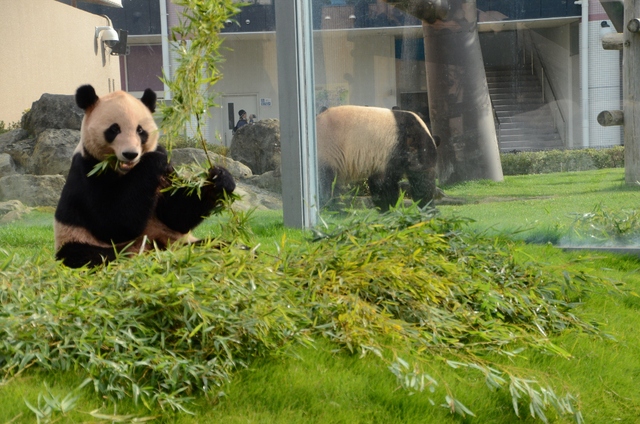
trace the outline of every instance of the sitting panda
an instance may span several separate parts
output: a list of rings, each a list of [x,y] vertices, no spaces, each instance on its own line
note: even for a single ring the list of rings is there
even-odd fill
[[[86,112],[81,127],[81,139],[73,155],[71,167],[56,210],[54,223],[56,258],[69,267],[94,266],[113,260],[120,251],[137,251],[147,247],[146,240],[162,248],[175,241],[188,242],[198,241],[188,233],[209,215],[220,202],[235,190],[235,183],[229,172],[220,166],[209,169],[207,185],[202,188],[200,197],[183,189],[173,192],[161,191],[170,185],[168,178],[173,171],[165,149],[158,144],[158,130],[152,115],[156,105],[156,94],[148,88],[140,100],[123,91],[114,92],[99,98],[91,84],[77,88],[75,99],[78,106]],[[115,155],[118,164],[101,172],[90,175],[94,167],[111,155]]]
[[[354,106],[339,106],[330,108],[317,115],[316,122],[320,205],[325,206],[331,195],[331,189],[334,183],[341,184],[367,180],[374,205],[384,211],[397,203],[399,196],[399,182],[406,175],[410,185],[412,198],[421,206],[431,203],[436,191],[436,165],[438,138],[434,139],[422,119],[413,112],[372,107]]]

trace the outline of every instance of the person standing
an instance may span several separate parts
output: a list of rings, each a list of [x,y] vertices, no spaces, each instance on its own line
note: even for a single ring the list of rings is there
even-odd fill
[[[238,113],[240,117],[233,131],[234,133],[239,129],[244,126],[248,124],[246,111],[242,109],[238,112]]]

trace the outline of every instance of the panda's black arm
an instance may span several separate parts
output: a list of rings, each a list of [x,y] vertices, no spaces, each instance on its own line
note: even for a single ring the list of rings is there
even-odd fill
[[[199,197],[196,192],[189,193],[187,189],[180,189],[174,192],[170,191],[163,192],[158,201],[156,212],[158,219],[173,230],[183,233],[189,232],[211,214],[214,208],[235,190],[235,181],[226,168],[216,166],[209,170],[208,180],[211,184],[203,186]]]
[[[141,235],[154,209],[161,176],[167,172],[167,156],[162,152],[147,152],[142,158],[139,164],[124,176],[109,170],[99,175],[86,176],[98,161],[88,158],[84,158],[79,154],[75,155],[56,213],[56,219],[63,223],[88,229],[97,238],[108,243],[113,242],[118,243],[130,241]]]

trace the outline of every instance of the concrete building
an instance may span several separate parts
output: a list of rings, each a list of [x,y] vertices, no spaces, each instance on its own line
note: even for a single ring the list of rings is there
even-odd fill
[[[583,0],[582,5],[566,0],[552,2],[541,0],[477,0],[479,31],[487,73],[495,71],[496,93],[492,93],[501,147],[503,151],[551,148],[603,147],[622,144],[621,127],[601,127],[595,119],[602,109],[620,109],[620,52],[603,50],[600,41],[602,32],[613,26],[598,0]],[[419,112],[428,119],[428,107],[421,22],[380,0],[330,1],[312,0],[314,23],[314,47],[316,107],[350,104],[390,107],[397,106]],[[223,80],[211,88],[218,94],[218,107],[211,109],[206,131],[208,142],[229,145],[238,110],[243,109],[261,119],[279,117],[274,0],[253,0],[224,31],[225,61],[222,65]],[[169,0],[122,0],[122,9],[78,1],[77,7],[96,14],[109,16],[115,28],[128,30],[129,54],[118,58],[110,55],[109,70],[119,61],[119,78],[107,77],[126,90],[139,95],[147,86],[157,91],[161,99],[169,101],[171,96],[159,79],[163,73],[170,77],[175,66],[167,36],[170,27],[176,23],[178,11]],[[2,67],[44,84],[24,84],[34,88],[28,94],[29,103],[43,92],[72,93],[77,85],[94,80],[67,69],[42,69],[42,65],[59,62],[48,56],[42,59],[40,67],[22,66],[17,70],[12,62],[3,60]],[[10,30],[1,24],[0,31],[22,41],[8,44],[20,45],[19,50],[2,56],[24,55],[32,48],[53,52],[60,47],[43,47],[44,39],[35,29],[25,40],[24,31]],[[61,54],[67,67],[87,69],[88,64],[98,60],[91,46],[85,45],[86,52],[80,57]],[[36,0],[39,4],[86,19],[86,13],[72,7],[73,0]],[[92,16],[93,23],[86,27],[76,24],[67,29],[77,39],[92,42],[93,26],[106,22],[102,16]],[[23,11],[14,19],[3,13],[0,21],[9,20],[22,27],[37,27],[38,18]],[[0,119],[11,120],[19,116],[24,106],[16,100],[14,105],[5,105],[11,112],[0,109]],[[14,14],[15,4],[31,3],[0,0],[0,5]],[[24,97],[25,90],[2,91],[13,99]],[[501,69],[522,70],[507,77],[501,76]],[[103,84],[98,88],[101,93],[111,90],[112,86]],[[44,7],[33,7],[33,13],[43,13]],[[539,122],[529,128],[524,122]],[[92,72],[96,79],[106,79]],[[535,78],[524,77],[527,72]]]
[[[103,93],[115,90],[122,86],[119,69],[119,58],[106,53],[101,42],[96,44],[95,28],[109,24],[109,19],[51,0],[32,0],[26,1],[0,0],[0,75],[0,94],[2,98],[0,102],[0,120],[7,124],[20,120],[22,113],[44,93],[61,94],[72,94],[80,84],[92,83],[98,91]]]

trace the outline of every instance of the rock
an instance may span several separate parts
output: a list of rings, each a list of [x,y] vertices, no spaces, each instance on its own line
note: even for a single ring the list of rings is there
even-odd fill
[[[258,210],[282,210],[282,201],[281,196],[268,191],[239,181],[234,192],[242,198],[234,202],[232,206],[233,210],[248,211],[253,209]]]
[[[209,153],[213,164],[221,166],[227,169],[237,181],[239,179],[244,179],[252,176],[253,174],[250,168],[240,162],[224,156],[213,153]]]
[[[269,171],[275,171],[279,172],[281,161],[281,153],[279,120],[275,119],[266,119],[243,127],[234,134],[231,144],[229,154],[231,158],[244,164],[250,168],[255,175],[259,175]]]
[[[19,200],[26,205],[31,206],[56,206],[66,179],[60,175],[45,175],[41,176],[33,175],[20,175],[16,174],[7,176],[0,178],[0,201]]]
[[[13,160],[9,154],[5,153],[0,153],[0,177],[8,175],[15,174],[16,172],[15,165]]]
[[[16,129],[0,135],[0,153],[5,153],[10,155],[15,163],[17,172],[24,172],[30,165],[30,159],[36,143],[34,138],[30,138],[27,132],[22,129]]]
[[[269,171],[259,175],[255,175],[247,179],[247,183],[249,183],[258,187],[277,193],[282,193],[282,187],[280,173],[275,171]]]
[[[171,162],[176,166],[192,163],[197,163],[208,168],[207,157],[203,149],[195,148],[181,148],[179,149],[173,149],[171,153]],[[209,156],[213,164],[225,167],[232,175],[236,179],[243,179],[252,176],[252,172],[250,168],[243,164],[232,159],[215,153],[209,152]]]
[[[33,102],[31,109],[22,117],[22,126],[31,136],[36,136],[46,129],[69,129],[80,130],[84,112],[77,106],[73,95],[62,95],[50,94],[44,93],[38,101]]]
[[[7,223],[21,218],[25,214],[31,211],[31,209],[18,200],[11,200],[4,202],[0,202],[0,223]]]
[[[49,129],[43,131],[37,136],[35,147],[29,162],[28,173],[39,175],[53,175],[58,174],[67,176],[71,163],[71,159],[74,151],[80,139],[80,131],[67,129]]]

